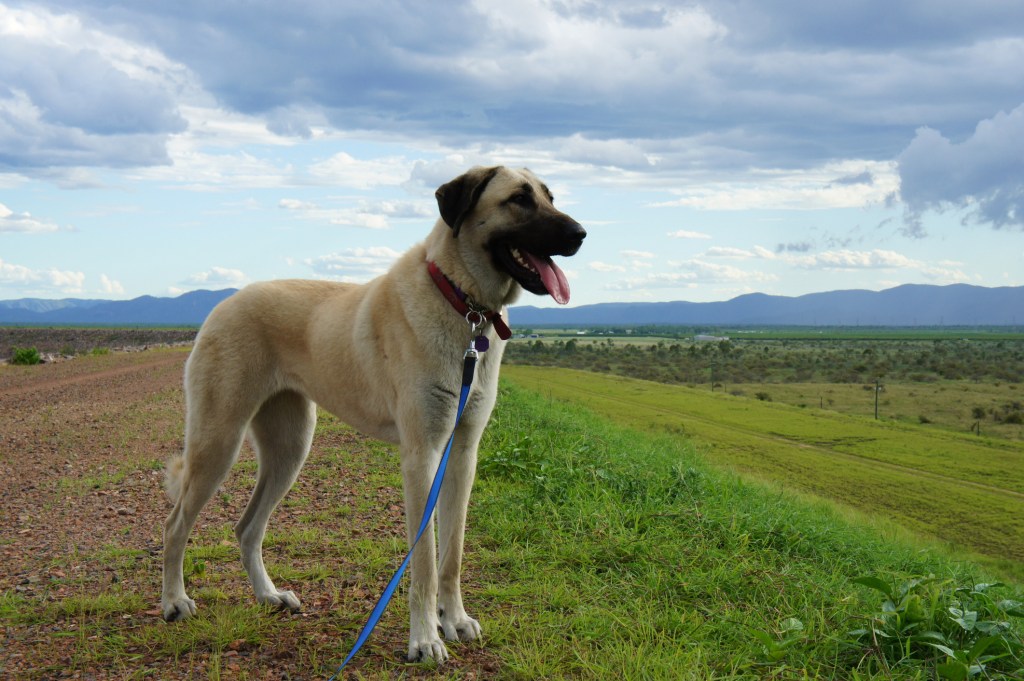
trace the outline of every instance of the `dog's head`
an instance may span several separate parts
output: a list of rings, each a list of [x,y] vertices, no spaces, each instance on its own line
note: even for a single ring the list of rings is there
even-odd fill
[[[436,195],[442,219],[452,230],[453,238],[471,238],[489,253],[496,268],[505,273],[526,290],[538,295],[550,294],[559,304],[569,302],[569,288],[564,272],[552,261],[552,256],[573,256],[579,249],[587,233],[578,222],[554,207],[552,194],[546,185],[527,169],[515,170],[503,167],[477,167],[438,188]]]

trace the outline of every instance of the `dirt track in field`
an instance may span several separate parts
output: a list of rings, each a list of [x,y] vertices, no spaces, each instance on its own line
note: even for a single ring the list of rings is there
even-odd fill
[[[218,643],[217,621],[208,634],[188,623],[164,624],[158,615],[162,524],[170,506],[162,489],[164,460],[181,450],[183,423],[182,373],[187,347],[84,357],[35,367],[0,366],[0,613],[0,679],[115,678],[327,679],[346,651],[389,575],[368,577],[358,554],[340,549],[327,553],[316,543],[307,556],[277,545],[268,549],[268,562],[300,569],[326,568],[324,577],[277,583],[298,592],[304,603],[302,614],[256,612],[257,632],[219,632],[229,640]],[[284,504],[271,520],[271,533],[309,529],[309,513],[347,503],[353,508],[342,522],[331,516],[323,527],[349,538],[398,539],[403,535],[400,489],[382,485],[354,464],[321,464],[329,452],[366,450],[373,445],[352,432],[330,431],[317,436],[308,465],[292,493],[304,502],[293,509]],[[253,601],[230,531],[245,505],[252,483],[252,454],[245,449],[241,474],[237,470],[202,513],[190,546],[205,545],[229,556],[207,560],[206,575],[196,579],[212,588],[208,597],[198,597],[201,618],[246,618],[233,613]],[[454,657],[440,672],[396,662],[397,651],[404,649],[408,622],[389,612],[352,668],[369,678],[492,677],[497,670],[493,655],[480,646],[451,647]],[[174,653],[174,639],[191,641]]]

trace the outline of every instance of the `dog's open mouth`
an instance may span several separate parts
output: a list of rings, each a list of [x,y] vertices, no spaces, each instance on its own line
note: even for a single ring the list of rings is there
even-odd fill
[[[496,253],[511,276],[525,289],[537,295],[549,294],[558,303],[564,305],[568,303],[570,298],[570,288],[565,274],[553,261],[550,256],[534,254],[519,248],[505,245],[496,249]]]

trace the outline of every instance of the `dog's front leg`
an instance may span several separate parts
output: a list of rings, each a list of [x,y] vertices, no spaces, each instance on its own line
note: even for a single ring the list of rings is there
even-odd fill
[[[410,623],[410,638],[407,659],[414,661],[429,659],[442,662],[448,659],[448,651],[438,633],[436,548],[434,534],[434,524],[431,518],[412,556],[409,595]],[[440,452],[425,448],[402,448],[402,466],[407,532],[410,545],[413,541],[420,525],[432,480],[440,457]]]
[[[467,511],[471,489],[474,482],[478,442],[483,428],[468,422],[458,429],[446,476],[441,491],[438,510],[440,557],[439,582],[439,615],[442,628],[448,640],[470,641],[478,639],[482,635],[479,623],[465,612],[461,593],[461,572]]]

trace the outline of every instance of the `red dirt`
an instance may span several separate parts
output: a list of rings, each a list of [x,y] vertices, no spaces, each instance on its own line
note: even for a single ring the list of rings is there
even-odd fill
[[[210,641],[214,634],[195,631],[188,623],[164,624],[159,616],[161,533],[169,505],[162,488],[162,462],[180,450],[183,425],[182,370],[187,350],[168,349],[145,352],[109,354],[32,367],[0,366],[0,628],[0,679],[92,679],[157,678],[288,679],[329,677],[348,649],[389,574],[368,576],[358,553],[343,545],[326,554],[319,542],[308,555],[278,544],[268,549],[267,561],[297,568],[325,565],[328,577],[278,585],[296,589],[303,601],[304,613],[291,615],[266,611],[242,616],[260,623],[259,634],[239,634],[225,645]],[[355,433],[333,430],[316,437],[307,467],[292,493],[310,503],[290,509],[287,500],[271,520],[270,532],[309,527],[308,513],[349,503],[353,509],[343,519],[331,516],[322,528],[349,538],[394,539],[403,536],[400,489],[367,483],[366,471],[335,469],[309,474],[339,450],[358,451],[373,446]],[[243,509],[253,482],[250,474],[236,472],[204,510],[189,546],[232,546],[229,559],[208,561],[206,583],[224,593],[220,598],[199,598],[200,618],[231,617],[231,609],[254,602],[229,531]],[[426,677],[492,678],[499,672],[494,655],[480,645],[452,645],[453,660],[436,671],[398,661],[409,625],[393,611],[386,616],[351,668],[365,678]],[[108,593],[116,603],[107,611],[98,611],[92,596]],[[174,654],[168,640],[187,639]]]

